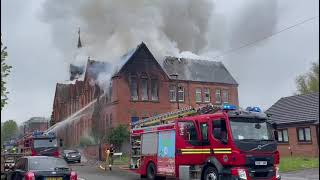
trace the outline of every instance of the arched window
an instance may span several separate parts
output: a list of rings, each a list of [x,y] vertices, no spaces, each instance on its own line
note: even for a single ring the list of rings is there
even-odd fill
[[[138,91],[137,76],[134,74],[130,74],[130,80],[129,78],[130,87],[131,99],[134,100],[138,100]]]
[[[140,85],[141,91],[141,100],[146,100],[150,99],[148,97],[148,77],[146,73],[142,73],[141,76],[141,87]]]

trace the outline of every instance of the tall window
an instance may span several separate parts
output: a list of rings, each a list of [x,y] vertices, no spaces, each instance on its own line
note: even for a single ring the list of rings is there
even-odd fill
[[[297,128],[298,137],[298,141],[303,142],[310,142],[311,140],[311,131],[309,127],[305,127],[303,128]]]
[[[211,101],[210,90],[209,88],[204,88],[204,102],[210,102]]]
[[[229,103],[229,95],[228,90],[223,90],[223,103]]]
[[[183,86],[179,86],[178,91],[178,101],[180,102],[184,102],[184,87]]]
[[[202,102],[201,88],[196,88],[196,102]]]
[[[221,103],[221,90],[220,89],[216,89],[216,94],[215,92],[216,98],[216,103],[219,104]]]
[[[157,101],[159,99],[158,96],[158,80],[156,79],[151,79],[151,97],[152,101]]]
[[[148,100],[148,77],[144,72],[141,77],[141,100]]]
[[[174,85],[170,85],[169,88],[169,97],[170,101],[175,102],[176,100],[176,86]]]
[[[283,143],[287,143],[288,141],[288,133],[287,129],[281,129],[283,130],[279,130],[277,131],[278,135],[278,142]]]
[[[131,75],[130,80],[130,85],[131,99],[134,100],[138,100],[138,90],[137,77],[135,75]]]

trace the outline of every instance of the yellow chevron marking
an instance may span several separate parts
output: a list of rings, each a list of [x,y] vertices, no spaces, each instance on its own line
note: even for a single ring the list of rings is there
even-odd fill
[[[210,151],[210,149],[181,149],[181,151]]]
[[[231,154],[231,151],[214,151],[214,154]]]
[[[213,150],[231,150],[231,148],[213,148]]]

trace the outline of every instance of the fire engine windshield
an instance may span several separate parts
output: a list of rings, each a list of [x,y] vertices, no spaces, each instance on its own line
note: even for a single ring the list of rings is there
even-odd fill
[[[251,119],[245,118],[231,118],[230,120],[230,124],[232,132],[233,139],[236,140],[273,140],[273,137],[271,128],[267,123],[266,121],[259,119],[255,119],[249,118]]]
[[[57,147],[58,143],[57,145],[57,139],[35,139],[34,142],[34,148],[50,147]]]

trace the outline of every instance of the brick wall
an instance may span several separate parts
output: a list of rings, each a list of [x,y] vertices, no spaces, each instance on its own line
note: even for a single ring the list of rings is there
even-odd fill
[[[319,156],[319,151],[318,138],[315,125],[308,125],[304,126],[297,126],[293,127],[281,128],[282,129],[287,129],[288,131],[289,142],[287,143],[278,143],[278,149],[280,153],[281,156],[290,156],[292,151],[292,156]],[[297,127],[310,127],[311,129],[311,142],[299,142],[297,136]]]

